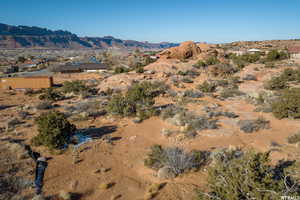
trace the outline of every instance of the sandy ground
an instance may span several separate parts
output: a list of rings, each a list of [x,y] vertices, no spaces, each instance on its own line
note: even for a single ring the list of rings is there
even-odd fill
[[[188,104],[189,110],[200,111],[206,104],[220,104],[222,110],[233,112],[239,115],[237,119],[219,118],[220,129],[201,131],[195,139],[183,139],[179,137],[164,137],[161,133],[162,128],[175,128],[157,117],[153,117],[139,124],[132,123],[132,119],[122,119],[103,116],[93,120],[76,122],[77,128],[87,128],[91,126],[95,126],[100,135],[108,134],[114,138],[113,144],[109,144],[100,138],[80,146],[80,161],[77,165],[72,163],[72,153],[71,149],[61,155],[52,155],[43,147],[35,148],[45,155],[51,157],[46,173],[44,190],[46,196],[56,194],[61,190],[72,191],[83,195],[81,199],[92,200],[108,200],[119,195],[121,200],[138,200],[143,198],[148,187],[153,183],[167,182],[165,186],[154,199],[161,200],[189,200],[194,198],[194,188],[205,186],[205,169],[180,176],[172,180],[159,180],[154,171],[145,167],[143,161],[152,144],[159,144],[166,146],[178,146],[188,150],[210,150],[234,146],[244,148],[253,148],[259,151],[267,151],[271,149],[271,143],[276,141],[280,146],[280,151],[272,151],[271,156],[273,163],[281,159],[292,159],[295,155],[295,146],[287,144],[286,140],[288,136],[295,134],[300,128],[300,121],[287,119],[279,120],[267,113],[254,112],[255,106],[242,99],[235,99],[223,101],[212,98],[206,97],[201,99],[204,103]],[[12,106],[0,111],[1,122],[0,127],[5,125],[4,122],[16,115],[19,104],[34,105],[40,101],[35,97],[28,97],[20,91],[10,92],[0,90],[0,105]],[[261,71],[257,72],[252,69],[258,65],[250,65],[240,74],[242,78],[245,74],[254,73],[259,81],[248,81],[241,84],[239,89],[248,93],[263,89],[263,81],[279,71]],[[241,132],[237,125],[239,119],[256,119],[258,117],[263,117],[270,121],[271,128],[248,134]],[[37,131],[32,118],[25,123],[33,125],[29,127],[22,125],[18,126],[14,133],[1,134],[1,138],[12,137],[25,140],[27,144]],[[83,75],[75,74],[70,76],[58,76],[54,79],[56,83],[61,83],[66,80],[85,79],[101,79],[99,75],[93,74]],[[204,73],[195,79],[195,84],[187,85],[186,89],[195,88],[197,84],[203,82],[207,77]],[[100,189],[100,183],[111,183],[112,187],[106,190]],[[94,173],[101,168],[106,168],[107,172]],[[160,99],[161,102],[169,102],[165,99]],[[149,66],[149,69],[155,69],[155,66]]]

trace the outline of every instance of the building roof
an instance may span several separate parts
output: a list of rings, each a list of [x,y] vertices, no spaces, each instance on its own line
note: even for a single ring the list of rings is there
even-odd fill
[[[252,48],[253,49],[249,49],[248,52],[261,52],[261,50],[260,49]]]
[[[105,65],[101,63],[81,63],[79,64],[68,64],[57,66],[55,67],[53,71],[56,72],[69,71],[73,71],[90,70],[104,70],[109,68]]]

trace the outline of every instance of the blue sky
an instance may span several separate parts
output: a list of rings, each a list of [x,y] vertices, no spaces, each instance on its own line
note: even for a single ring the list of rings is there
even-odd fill
[[[163,41],[178,42],[189,40],[212,42],[226,42],[242,40],[289,39],[296,38],[300,38],[300,0],[1,0],[0,6],[1,10],[0,15],[0,22],[15,25],[24,25],[45,27],[51,29],[60,29],[67,30],[82,36],[105,36],[109,35],[123,39],[130,39],[142,41],[159,42]]]

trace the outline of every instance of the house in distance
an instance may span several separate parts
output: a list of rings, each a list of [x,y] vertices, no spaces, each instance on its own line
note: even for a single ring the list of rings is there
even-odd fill
[[[73,73],[90,72],[99,72],[107,70],[108,68],[107,66],[101,63],[75,63],[77,64],[70,63],[66,63],[68,64],[53,67],[52,71],[54,72],[63,73]]]

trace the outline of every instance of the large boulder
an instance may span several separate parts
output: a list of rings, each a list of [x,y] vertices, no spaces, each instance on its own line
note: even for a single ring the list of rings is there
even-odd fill
[[[191,41],[187,41],[180,44],[180,46],[171,48],[164,51],[160,54],[160,57],[165,57],[169,59],[180,59],[178,60],[188,59],[194,57],[195,57],[201,53],[201,50],[199,46],[195,43]]]

